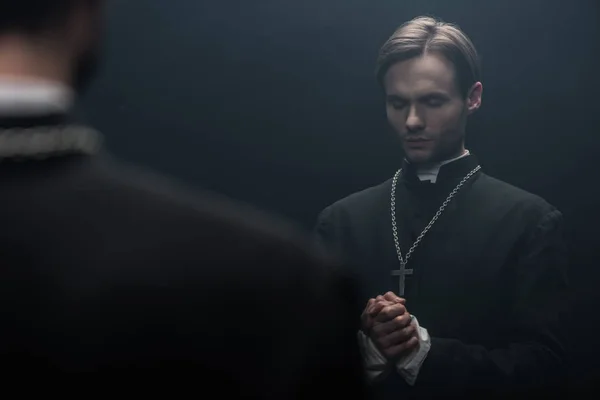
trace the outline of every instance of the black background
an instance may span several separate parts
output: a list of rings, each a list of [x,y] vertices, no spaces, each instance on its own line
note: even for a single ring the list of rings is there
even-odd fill
[[[288,217],[309,228],[320,209],[347,194],[388,179],[401,162],[400,148],[386,122],[382,96],[373,78],[377,50],[400,23],[427,13],[458,24],[474,40],[484,65],[484,105],[468,124],[468,146],[489,174],[544,197],[562,210],[568,223],[568,239],[572,254],[574,378],[585,378],[596,364],[599,296],[594,294],[600,278],[598,259],[599,195],[597,159],[600,155],[599,5],[593,0],[428,1],[356,0],[132,0],[111,2],[105,65],[80,107],[86,119],[103,131],[114,154],[175,176],[192,185],[210,188]]]

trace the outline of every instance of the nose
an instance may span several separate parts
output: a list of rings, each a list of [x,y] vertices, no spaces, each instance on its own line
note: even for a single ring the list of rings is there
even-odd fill
[[[409,113],[407,117],[406,123],[406,127],[409,132],[419,131],[424,129],[424,122],[417,111],[416,107],[410,106]]]

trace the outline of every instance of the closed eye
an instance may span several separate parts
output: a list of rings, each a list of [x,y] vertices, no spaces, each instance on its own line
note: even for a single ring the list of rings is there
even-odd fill
[[[395,102],[390,102],[390,104],[394,109],[399,110],[405,107],[407,103],[401,102],[393,101]]]
[[[387,103],[395,109],[401,109],[405,107],[407,103],[406,101],[395,96],[389,96],[387,99]]]
[[[430,99],[426,101],[426,103],[427,105],[433,107],[439,107],[443,105],[446,102],[440,99]]]
[[[430,95],[432,96],[427,96],[421,99],[427,106],[432,107],[440,107],[444,105],[448,100],[447,98],[441,96],[435,95]]]

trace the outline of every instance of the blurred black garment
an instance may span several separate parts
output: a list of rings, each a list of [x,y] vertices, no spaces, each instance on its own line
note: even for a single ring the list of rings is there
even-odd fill
[[[40,388],[30,378],[44,377],[44,388],[59,388],[62,395],[85,386],[85,393],[108,393],[216,395],[220,398],[275,399],[364,398],[363,373],[355,337],[359,320],[350,312],[356,307],[355,284],[332,258],[312,247],[311,241],[286,223],[211,193],[190,191],[158,175],[117,162],[108,154],[77,140],[61,138],[60,132],[83,133],[87,128],[71,126],[67,114],[10,116],[5,113],[0,118],[0,261],[2,276],[0,283],[0,359],[7,388],[18,384],[21,393]],[[39,134],[55,135],[47,140],[31,138]],[[54,154],[33,154],[32,148]]]

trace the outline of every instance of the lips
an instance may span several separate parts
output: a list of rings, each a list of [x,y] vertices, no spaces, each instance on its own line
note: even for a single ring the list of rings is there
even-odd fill
[[[431,146],[432,141],[427,139],[416,138],[412,138],[410,139],[406,139],[405,141],[405,145],[404,145],[406,149],[416,150],[420,150],[429,149]]]
[[[430,140],[431,139],[417,138],[413,138],[409,139],[404,139],[409,143],[420,143],[429,142]]]

